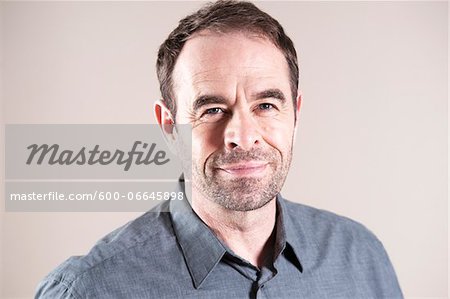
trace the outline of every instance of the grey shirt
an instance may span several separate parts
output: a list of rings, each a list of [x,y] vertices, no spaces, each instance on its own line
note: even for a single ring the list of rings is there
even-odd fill
[[[235,254],[223,244],[192,210],[185,201],[172,200],[164,203],[106,236],[97,243],[87,255],[80,257],[71,257],[46,277],[38,287],[36,298],[401,298],[402,294],[392,266],[382,245],[372,233],[356,222],[334,214],[291,202],[277,196],[276,236],[273,265],[259,269]]]

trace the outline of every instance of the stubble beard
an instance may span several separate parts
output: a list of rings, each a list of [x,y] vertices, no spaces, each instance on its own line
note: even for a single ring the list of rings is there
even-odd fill
[[[205,198],[212,201],[229,210],[238,211],[250,211],[258,209],[269,203],[280,191],[286,179],[292,158],[292,144],[291,148],[283,160],[280,152],[274,149],[266,150],[257,149],[250,151],[245,151],[237,150],[230,153],[222,154],[214,154],[208,158],[204,170],[202,165],[197,164],[193,168],[193,187],[199,191]],[[218,166],[228,163],[236,163],[253,160],[268,162],[267,166],[269,171],[268,175],[260,178],[250,177],[243,177],[232,179],[225,178],[219,174]]]

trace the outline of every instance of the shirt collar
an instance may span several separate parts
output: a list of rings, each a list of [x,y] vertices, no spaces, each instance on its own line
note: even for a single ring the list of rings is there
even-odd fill
[[[172,200],[170,203],[170,211],[175,234],[184,256],[195,287],[198,289],[209,274],[219,262],[225,253],[226,249],[204,222],[197,216],[186,199],[181,200]]]
[[[227,251],[225,247],[208,227],[196,214],[192,209],[186,199],[181,200],[172,200],[170,203],[170,211],[175,234],[184,256],[195,287],[199,288],[203,282],[220,261]],[[278,194],[277,199],[276,243],[278,248],[276,248],[275,257],[277,257],[281,252],[302,272],[299,256],[301,245],[298,241],[298,238],[286,210],[285,200]],[[183,182],[179,186],[182,191]]]
[[[277,196],[277,211],[276,244],[283,244],[283,252],[288,260],[293,263],[296,268],[301,272],[303,272],[303,269],[300,258],[302,251],[305,247],[303,242],[301,228],[296,228],[289,214],[289,211],[286,206],[286,201],[279,193]],[[277,251],[274,253],[278,255]]]

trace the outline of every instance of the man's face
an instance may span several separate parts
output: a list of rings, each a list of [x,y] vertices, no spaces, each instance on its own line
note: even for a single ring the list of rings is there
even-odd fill
[[[173,75],[174,91],[177,102],[177,124],[192,124],[192,185],[193,199],[202,198],[215,202],[228,209],[239,211],[247,211],[260,208],[272,200],[281,189],[287,175],[292,155],[293,137],[295,129],[295,112],[292,101],[287,61],[281,51],[269,41],[260,37],[245,35],[241,33],[220,34],[208,32],[202,32],[186,42],[176,64]]]

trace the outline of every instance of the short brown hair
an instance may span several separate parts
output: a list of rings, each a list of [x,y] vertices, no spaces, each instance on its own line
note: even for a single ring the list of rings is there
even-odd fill
[[[266,13],[262,11],[252,3],[244,1],[226,0],[219,0],[205,5],[198,11],[186,17],[180,21],[178,27],[173,30],[168,37],[160,47],[158,52],[157,65],[157,73],[163,102],[168,107],[174,118],[175,118],[177,108],[173,90],[172,74],[179,55],[186,41],[190,39],[195,33],[204,30],[209,30],[220,33],[234,31],[238,31],[255,33],[268,39],[283,52],[289,66],[291,91],[295,111],[299,77],[299,72],[297,56],[292,40],[287,36],[279,22]]]

